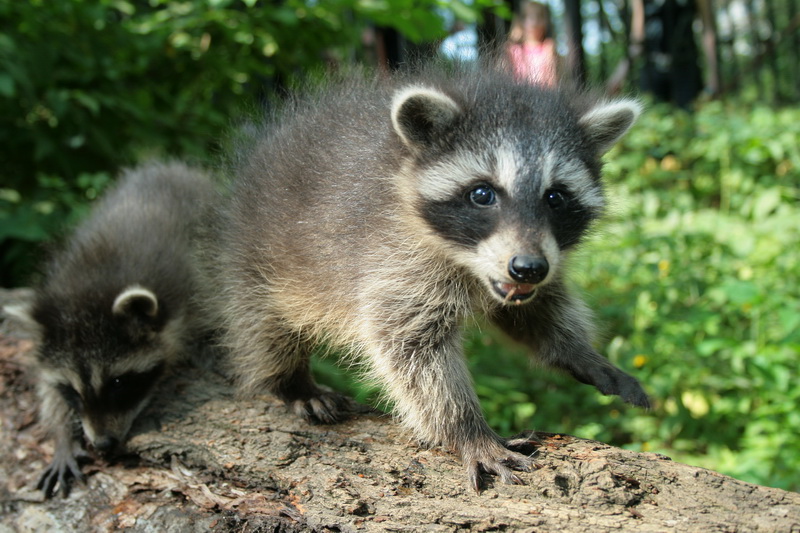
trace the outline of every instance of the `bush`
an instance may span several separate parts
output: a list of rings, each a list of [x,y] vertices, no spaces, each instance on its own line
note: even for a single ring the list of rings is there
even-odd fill
[[[232,76],[237,66],[225,62],[225,55],[238,52],[233,47],[218,51],[215,46],[201,62],[195,56],[196,52],[179,38],[180,32],[158,21],[163,11],[148,4],[137,8],[130,2],[109,0],[50,2],[1,0],[0,19],[8,30],[0,38],[0,113],[9,120],[11,127],[0,130],[0,162],[4,170],[0,208],[3,285],[29,281],[26,275],[38,261],[38,243],[51,239],[64,225],[77,219],[120,166],[135,162],[145,152],[182,155],[202,159],[214,147],[216,138],[228,125],[230,111],[235,107],[234,95],[243,93],[243,85]],[[205,32],[204,25],[196,24],[195,30]]]
[[[800,176],[800,110],[743,109],[717,102],[704,106],[694,117],[658,107],[649,112],[609,160],[610,191],[617,207],[602,236],[585,251],[581,277],[612,337],[605,345],[608,356],[633,370],[646,383],[657,404],[652,413],[628,411],[597,436],[611,439],[617,426],[636,438],[629,446],[660,451],[681,460],[701,464],[745,480],[797,490],[800,467],[800,416],[796,411],[800,390],[791,377],[797,374],[800,349]]]

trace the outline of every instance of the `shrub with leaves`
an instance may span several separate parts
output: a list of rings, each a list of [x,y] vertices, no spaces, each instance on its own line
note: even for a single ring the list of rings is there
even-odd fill
[[[800,415],[797,411],[800,387],[794,378],[800,369],[800,139],[800,110],[742,107],[716,102],[702,107],[694,117],[660,106],[647,113],[617,152],[609,157],[610,192],[615,204],[610,222],[584,255],[582,279],[611,337],[605,350],[611,357],[634,369],[648,386],[657,404],[651,414],[627,410],[619,423],[632,437],[631,445],[664,453],[751,481],[797,490],[800,468]],[[612,436],[606,427],[597,436]]]

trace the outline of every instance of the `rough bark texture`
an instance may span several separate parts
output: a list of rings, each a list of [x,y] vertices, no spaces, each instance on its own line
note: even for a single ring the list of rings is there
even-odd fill
[[[800,494],[748,484],[704,469],[680,464],[660,455],[636,453],[569,436],[538,433],[540,470],[522,475],[526,486],[496,484],[477,496],[467,488],[461,464],[453,455],[439,448],[423,450],[387,416],[363,416],[335,426],[310,426],[296,419],[271,397],[235,398],[230,386],[221,376],[203,369],[183,369],[162,386],[159,396],[134,429],[127,455],[111,463],[99,461],[84,467],[89,483],[74,488],[69,498],[45,501],[33,487],[52,452],[52,443],[42,439],[36,423],[36,400],[28,367],[33,342],[5,326],[0,338],[0,531],[104,531],[126,527],[133,531],[458,531],[463,530],[584,531],[800,531]],[[26,297],[28,292],[0,292],[0,304]]]

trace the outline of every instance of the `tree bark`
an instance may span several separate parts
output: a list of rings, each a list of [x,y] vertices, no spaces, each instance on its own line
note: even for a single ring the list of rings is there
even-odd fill
[[[538,433],[537,457],[543,468],[520,476],[528,484],[516,487],[496,482],[478,496],[467,487],[463,467],[454,455],[440,448],[422,449],[388,415],[364,415],[334,426],[311,426],[297,419],[271,396],[237,398],[225,378],[206,368],[183,368],[164,383],[151,407],[139,419],[123,457],[110,462],[99,460],[84,467],[89,482],[75,487],[68,498],[45,501],[33,486],[52,453],[52,443],[42,439],[37,427],[36,400],[29,363],[35,343],[6,322],[0,329],[0,480],[0,531],[108,531],[121,528],[137,531],[464,531],[510,530],[571,532],[576,531],[800,531],[800,494],[753,485],[700,468],[677,463],[662,455],[627,451],[598,442],[560,434]],[[0,292],[0,304],[28,294]]]

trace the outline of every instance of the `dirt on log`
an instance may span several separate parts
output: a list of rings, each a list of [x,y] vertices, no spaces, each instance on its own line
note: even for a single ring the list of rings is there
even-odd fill
[[[800,494],[750,484],[704,469],[677,463],[662,455],[627,451],[598,442],[563,435],[538,432],[537,457],[543,468],[521,475],[527,485],[517,487],[496,482],[478,496],[467,487],[462,466],[455,456],[442,448],[422,449],[387,415],[364,415],[334,426],[311,426],[297,419],[271,396],[237,398],[227,380],[209,369],[183,368],[162,385],[157,397],[135,427],[125,455],[111,462],[99,461],[86,465],[87,485],[77,485],[67,499],[44,500],[34,485],[54,450],[38,429],[34,377],[29,370],[33,340],[6,324],[0,326],[0,531],[203,531],[552,531],[567,532],[606,531],[800,532]],[[29,297],[27,291],[2,291],[0,305]]]

